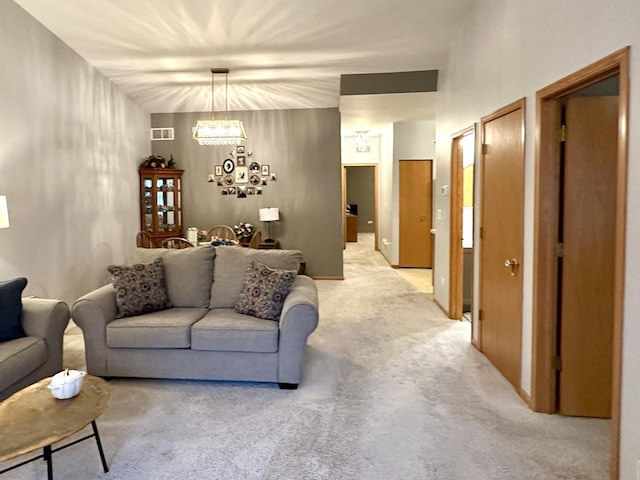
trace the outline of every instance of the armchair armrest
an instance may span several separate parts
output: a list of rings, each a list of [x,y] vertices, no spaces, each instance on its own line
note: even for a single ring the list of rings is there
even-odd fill
[[[72,306],[71,315],[74,321],[83,331],[87,369],[88,373],[99,376],[107,376],[107,360],[106,325],[117,317],[117,309],[115,295],[115,290],[112,284],[107,284],[79,298]]]
[[[28,336],[31,336],[43,338],[47,346],[48,358],[47,363],[54,366],[55,371],[61,370],[62,364],[63,338],[65,329],[68,324],[70,316],[67,304],[59,300],[30,297],[22,297],[22,325],[25,332]]]
[[[318,297],[316,284],[309,276],[298,275],[284,303],[279,323],[280,332],[279,343],[278,378],[279,383],[297,385],[301,380],[305,349],[308,336],[317,328],[319,316],[318,311]]]

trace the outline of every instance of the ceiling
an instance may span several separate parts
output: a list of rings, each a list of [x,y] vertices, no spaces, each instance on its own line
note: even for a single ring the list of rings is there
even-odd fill
[[[369,128],[387,122],[434,118],[435,93],[353,96],[339,98],[340,74],[399,72],[442,68],[460,16],[474,0],[103,0],[13,0],[61,39],[150,113],[207,111],[211,109],[211,67],[230,68],[228,94],[224,90],[224,75],[215,75],[215,111],[224,110],[227,101],[229,110],[249,110],[340,107],[343,117],[343,130]]]

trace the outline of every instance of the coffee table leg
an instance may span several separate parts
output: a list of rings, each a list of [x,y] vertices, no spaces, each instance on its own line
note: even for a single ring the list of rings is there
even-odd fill
[[[105,473],[109,472],[109,470],[104,454],[97,426],[95,420],[91,422],[94,434],[99,452],[104,471]],[[51,477],[50,480],[52,480]]]
[[[53,480],[52,459],[52,450],[51,445],[46,445],[48,446],[43,447],[43,455],[44,459],[47,463],[47,470],[48,480]]]

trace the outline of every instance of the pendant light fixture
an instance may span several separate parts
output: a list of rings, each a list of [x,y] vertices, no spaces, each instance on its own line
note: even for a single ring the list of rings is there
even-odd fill
[[[199,120],[193,130],[193,137],[201,145],[240,145],[242,141],[246,140],[246,135],[242,121],[238,120],[226,120],[226,114],[228,107],[228,80],[229,68],[211,68],[212,79],[211,80],[211,120]],[[225,74],[225,120],[216,120],[214,117],[214,106],[215,102],[214,87],[215,87],[214,78],[216,74]]]

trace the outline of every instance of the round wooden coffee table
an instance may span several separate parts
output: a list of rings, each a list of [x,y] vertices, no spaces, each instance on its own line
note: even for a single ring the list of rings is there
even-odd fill
[[[106,474],[108,469],[95,420],[103,413],[110,400],[110,390],[107,382],[99,377],[85,375],[80,394],[70,399],[60,400],[53,397],[48,387],[51,377],[42,380],[14,394],[0,404],[0,462],[43,448],[43,454],[0,471],[1,474],[42,458],[46,460],[49,480],[53,479],[52,462],[52,453],[56,452],[85,440],[95,437],[103,468]],[[90,424],[94,433],[52,450],[52,444],[63,440],[83,429]]]

